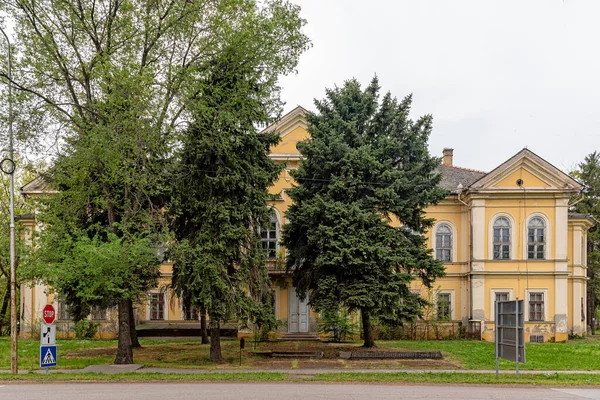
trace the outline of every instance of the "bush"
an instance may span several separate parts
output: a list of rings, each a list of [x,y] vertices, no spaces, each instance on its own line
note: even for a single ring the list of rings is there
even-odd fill
[[[321,317],[318,322],[318,328],[319,332],[329,337],[331,341],[338,343],[345,340],[351,339],[356,333],[356,324],[353,323],[351,317],[346,310],[335,309],[321,312]]]
[[[98,328],[98,324],[91,321],[85,320],[81,320],[74,323],[74,330],[75,334],[78,339],[89,339],[93,338],[97,332]]]

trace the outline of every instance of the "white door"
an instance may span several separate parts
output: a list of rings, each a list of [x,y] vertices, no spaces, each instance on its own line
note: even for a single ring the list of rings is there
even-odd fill
[[[304,301],[300,301],[298,298],[299,308],[298,312],[299,314],[299,332],[309,332],[309,314],[308,299],[307,297]]]
[[[295,288],[291,287],[288,290],[289,297],[288,298],[289,309],[288,318],[288,332],[299,332],[299,316],[298,312],[299,306],[299,299],[297,298]]]
[[[291,287],[288,290],[288,302],[289,306],[288,321],[288,332],[294,333],[303,332],[309,332],[309,314],[308,297],[303,302],[297,297],[295,288]]]

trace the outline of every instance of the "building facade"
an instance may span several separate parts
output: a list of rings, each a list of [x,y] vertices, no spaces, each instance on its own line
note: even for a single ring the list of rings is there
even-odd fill
[[[445,200],[426,209],[426,214],[436,220],[427,235],[434,256],[445,263],[446,276],[437,280],[433,289],[424,288],[414,281],[411,289],[435,304],[427,318],[468,324],[475,320],[480,326],[482,339],[494,340],[494,301],[521,299],[525,300],[525,329],[527,341],[563,341],[571,334],[585,334],[587,231],[595,222],[590,216],[570,213],[568,208],[577,200],[582,188],[578,182],[528,149],[524,149],[488,173],[456,167],[453,163],[453,149],[445,149],[439,170],[442,186],[449,193]],[[291,201],[286,192],[294,183],[290,173],[303,160],[295,145],[309,137],[305,109],[298,107],[264,131],[277,131],[281,136],[281,142],[272,148],[270,158],[286,165],[278,180],[270,189],[273,214],[269,228],[261,232],[264,247],[268,254],[267,268],[273,284],[275,317],[282,321],[282,332],[316,332],[318,315],[310,308],[310,298],[303,300],[299,298],[285,269],[285,252],[279,244],[286,213]],[[197,312],[184,310],[169,288],[173,265],[166,263],[161,266],[162,275],[159,287],[149,293],[145,302],[137,307],[138,326],[194,324],[198,318]],[[41,285],[23,285],[21,289],[21,330],[26,334],[40,317],[41,310],[46,303],[53,300]],[[115,334],[116,322],[111,313],[99,310],[91,318],[101,322],[101,336],[108,337]],[[23,187],[22,192],[26,197],[47,193],[42,180],[38,179]],[[33,215],[23,220],[27,232],[38,229]],[[68,312],[58,303],[59,320],[68,328]]]

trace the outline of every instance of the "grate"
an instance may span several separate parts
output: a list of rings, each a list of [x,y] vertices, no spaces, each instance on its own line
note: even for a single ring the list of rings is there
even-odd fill
[[[544,343],[544,336],[542,335],[530,335],[530,343]]]

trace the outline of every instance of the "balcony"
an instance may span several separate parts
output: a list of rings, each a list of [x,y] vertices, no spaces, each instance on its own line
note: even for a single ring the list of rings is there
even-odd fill
[[[287,272],[285,262],[279,259],[275,258],[270,258],[266,260],[266,267],[269,274],[284,274]]]

